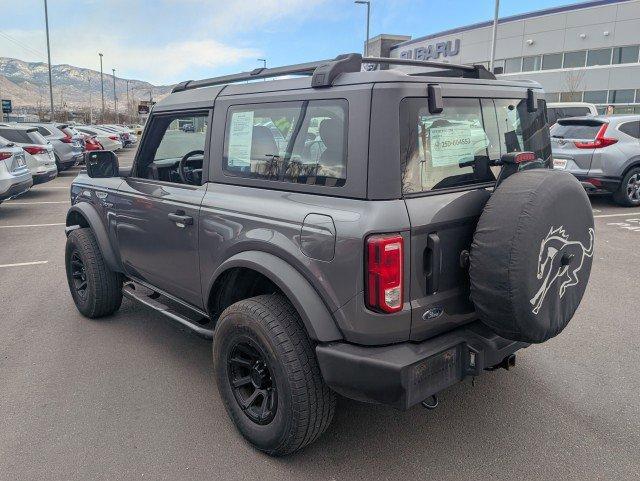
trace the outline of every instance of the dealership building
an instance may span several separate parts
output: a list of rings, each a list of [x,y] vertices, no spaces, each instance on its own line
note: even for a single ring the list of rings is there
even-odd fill
[[[583,101],[596,104],[603,112],[607,105],[613,105],[616,113],[640,113],[640,0],[597,0],[548,9],[499,19],[494,66],[494,72],[502,78],[517,79],[529,79],[539,82],[547,93],[547,101]],[[379,35],[369,41],[368,54],[372,56],[438,61],[489,66],[492,38],[493,20],[415,38],[399,35]]]

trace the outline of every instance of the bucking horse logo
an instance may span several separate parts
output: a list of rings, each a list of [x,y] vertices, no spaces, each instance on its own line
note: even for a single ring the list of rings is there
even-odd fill
[[[546,237],[542,240],[540,249],[537,273],[537,279],[542,280],[542,284],[536,294],[530,301],[534,307],[532,311],[537,316],[550,289],[556,281],[560,282],[559,297],[563,297],[567,289],[578,284],[578,274],[583,266],[585,258],[593,256],[594,242],[594,228],[589,228],[590,244],[587,249],[580,241],[570,241],[562,225],[558,228],[552,227]]]

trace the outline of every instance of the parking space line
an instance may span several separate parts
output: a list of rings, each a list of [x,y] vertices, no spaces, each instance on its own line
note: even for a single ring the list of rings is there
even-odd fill
[[[5,226],[0,225],[0,229],[13,228],[24,228],[39,227],[58,226],[62,226],[66,224],[64,223],[49,223],[45,224],[36,224],[14,225],[3,225]]]
[[[6,264],[0,265],[0,268],[18,267],[22,266],[26,266],[39,265],[48,263],[48,261],[35,261],[31,262],[27,262],[10,264]]]
[[[640,215],[640,211],[631,211],[633,212],[623,213],[613,214],[595,215],[594,218],[600,218],[619,217],[631,217],[635,215]]]
[[[64,201],[42,201],[22,202],[18,202],[10,201],[5,204],[7,205],[29,205],[50,204],[68,204],[70,203],[69,199]]]

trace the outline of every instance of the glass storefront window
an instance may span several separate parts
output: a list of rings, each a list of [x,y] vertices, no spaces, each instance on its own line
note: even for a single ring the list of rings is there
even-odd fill
[[[611,48],[590,50],[588,52],[586,66],[608,65],[611,63],[611,51]]]
[[[613,53],[612,62],[614,64],[637,63],[639,56],[639,46],[626,46],[624,47],[617,47],[613,49]]]
[[[566,52],[564,55],[563,68],[569,68],[584,67],[586,59],[586,51],[582,51]]]
[[[597,104],[607,103],[607,94],[608,94],[607,90],[600,90],[598,91],[588,91],[584,92],[584,102],[587,102]]]
[[[562,92],[560,96],[560,100],[563,102],[581,102],[582,100],[582,92]]]
[[[631,89],[625,89],[621,90],[613,90],[609,91],[609,98],[608,103],[633,103],[634,99],[635,91]]]
[[[505,62],[504,73],[516,73],[521,72],[522,64],[522,59],[523,58],[519,57],[518,58],[514,58],[506,59]]]
[[[536,71],[541,69],[542,57],[540,56],[532,56],[528,57],[524,57],[522,64],[522,71],[525,72],[532,71]]]
[[[542,62],[542,70],[558,69],[562,68],[563,58],[563,53],[558,53],[556,54],[544,54]]]

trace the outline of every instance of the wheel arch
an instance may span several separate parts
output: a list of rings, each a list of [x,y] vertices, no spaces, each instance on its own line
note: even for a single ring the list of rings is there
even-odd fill
[[[86,202],[82,202],[71,207],[68,212],[66,218],[66,226],[65,231],[67,236],[74,230],[78,228],[90,228],[95,236],[106,264],[112,270],[116,272],[123,272],[120,260],[112,248],[109,236],[95,208]]]
[[[328,342],[344,339],[338,328],[333,316],[315,289],[299,271],[282,259],[272,254],[262,251],[244,251],[234,255],[225,261],[217,268],[208,284],[206,303],[208,307],[212,298],[216,295],[216,291],[219,287],[219,280],[223,278],[225,273],[238,268],[248,269],[258,273],[274,284],[293,305],[303,321],[306,331],[311,339],[322,342]]]

